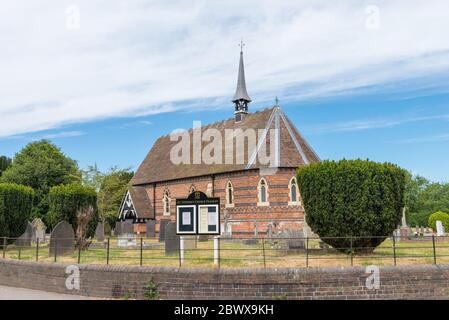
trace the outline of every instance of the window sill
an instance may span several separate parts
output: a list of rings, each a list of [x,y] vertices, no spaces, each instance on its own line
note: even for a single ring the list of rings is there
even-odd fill
[[[288,206],[301,206],[301,202],[297,201],[292,201],[294,202],[290,201],[288,202]]]
[[[269,202],[259,202],[258,201],[257,206],[269,206],[270,205]]]
[[[234,208],[234,204],[226,204],[225,207],[228,208]]]

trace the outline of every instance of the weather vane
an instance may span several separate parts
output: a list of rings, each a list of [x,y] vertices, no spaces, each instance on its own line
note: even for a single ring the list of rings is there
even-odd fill
[[[277,96],[276,95],[275,100],[276,106],[280,105],[279,104],[279,100]]]

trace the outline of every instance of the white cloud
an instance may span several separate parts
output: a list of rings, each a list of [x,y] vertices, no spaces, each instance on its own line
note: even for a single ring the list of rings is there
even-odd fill
[[[406,117],[402,116],[386,118],[368,119],[362,119],[326,124],[320,125],[307,126],[302,127],[307,131],[313,133],[325,133],[346,132],[385,128],[390,128],[410,123],[429,121],[449,121],[449,114],[440,114],[442,115],[420,116],[412,116]]]
[[[190,108],[215,107],[232,96],[236,80],[238,52],[237,44],[242,36],[247,43],[245,51],[247,83],[254,102],[271,101],[276,94],[285,99],[301,99],[350,91],[361,87],[401,81],[412,78],[421,79],[449,71],[449,37],[445,34],[449,27],[449,2],[445,0],[381,0],[375,2],[380,10],[379,29],[366,29],[366,8],[371,2],[351,0],[337,3],[323,0],[289,1],[166,1],[120,0],[38,1],[15,0],[0,4],[0,37],[2,44],[0,52],[0,137],[54,128],[65,124],[126,115],[148,115],[187,108],[183,102]],[[74,4],[78,6],[80,15],[79,29],[66,28],[67,8]]]

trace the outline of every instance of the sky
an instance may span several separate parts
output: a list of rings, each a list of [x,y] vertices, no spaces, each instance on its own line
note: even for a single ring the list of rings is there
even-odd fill
[[[113,166],[137,168],[157,138],[179,128],[191,128],[194,120],[205,124],[233,117],[232,96],[236,87],[240,39],[245,42],[244,53],[247,88],[252,100],[250,111],[271,107],[277,95],[283,109],[322,159],[358,158],[392,162],[432,180],[449,182],[449,25],[447,0],[329,1],[324,0],[284,1],[177,1],[111,0],[33,1],[2,1],[0,8],[0,154],[11,157],[28,143],[40,139],[50,139],[83,168],[96,163],[103,171]]]

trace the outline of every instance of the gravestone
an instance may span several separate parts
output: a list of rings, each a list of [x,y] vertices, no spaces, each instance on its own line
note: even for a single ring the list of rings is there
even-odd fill
[[[300,230],[290,229],[289,231],[288,229],[286,234],[288,238],[289,238],[287,242],[288,246],[288,249],[304,249],[305,247],[304,239],[304,235],[302,231]]]
[[[438,220],[437,222],[436,220],[437,236],[445,236],[445,231],[444,227],[442,223],[442,221]]]
[[[267,230],[267,235],[270,240],[273,236],[273,225],[271,222],[269,225],[268,223]]]
[[[123,221],[120,221],[116,223],[116,227],[114,231],[114,234],[118,236],[122,234],[129,234],[134,233],[133,223],[132,220],[127,220]]]
[[[146,238],[154,238],[155,236],[155,229],[156,221],[154,220],[148,220],[146,223]]]
[[[395,242],[400,242],[401,238],[401,229],[396,229],[393,231],[393,235]]]
[[[95,232],[95,237],[97,240],[98,241],[104,241],[104,224],[100,222],[99,224],[98,222]]]
[[[39,218],[35,218],[31,223],[33,230],[33,234],[32,241],[37,242],[37,239],[39,239],[39,242],[43,242],[45,241],[45,237],[46,227],[42,220]]]
[[[171,254],[178,253],[180,248],[180,236],[176,234],[176,223],[172,222],[170,222],[165,225],[164,229],[165,241],[165,254],[167,255]]]
[[[15,241],[15,245],[19,247],[22,247],[31,246],[31,242],[33,237],[33,228],[32,226],[28,221],[27,224],[25,232]]]
[[[60,221],[53,230],[50,237],[50,241],[49,252],[50,256],[54,255],[56,250],[57,255],[65,254],[73,252],[75,248],[74,243],[75,245],[75,236],[73,228],[69,223],[65,221]]]
[[[118,241],[117,243],[118,247],[133,247],[137,245],[137,238],[136,234],[132,233],[123,233],[118,236]]]
[[[167,224],[171,222],[171,220],[165,219],[161,219],[159,223],[159,242],[161,242],[165,241],[166,235],[165,229]]]

